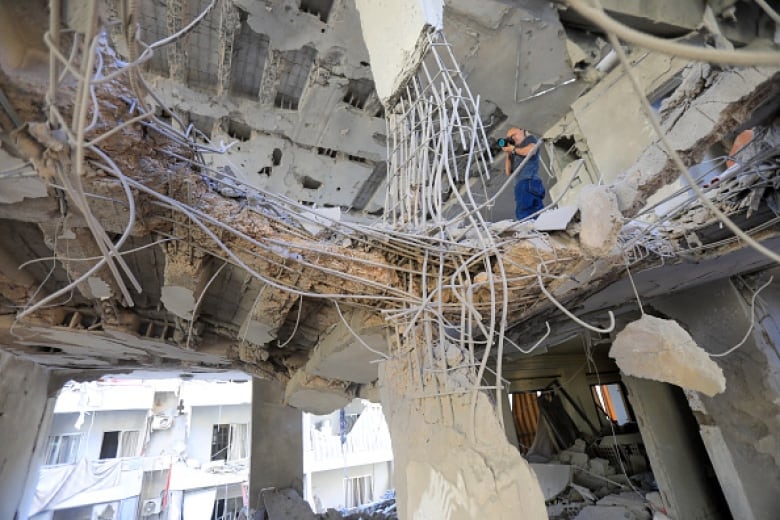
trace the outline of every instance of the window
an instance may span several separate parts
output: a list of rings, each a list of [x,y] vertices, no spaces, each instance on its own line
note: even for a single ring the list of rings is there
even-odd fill
[[[108,431],[103,433],[100,455],[100,459],[108,459],[126,457],[133,457],[138,455],[138,448],[140,436],[140,431]]]
[[[231,498],[215,500],[214,506],[211,518],[213,520],[235,520],[239,518],[239,514],[242,508],[243,504],[241,497],[233,497]]]
[[[344,503],[346,508],[356,507],[373,501],[373,484],[371,475],[366,475],[362,476],[344,478],[344,491],[345,501]]]
[[[618,383],[603,385],[594,385],[590,387],[597,407],[613,422],[620,426],[635,421],[632,412],[625,395],[622,385]]]
[[[212,438],[211,461],[223,460],[230,462],[248,458],[248,424],[214,424],[212,431]]]
[[[50,436],[48,442],[45,465],[71,464],[76,462],[78,458],[79,450],[81,439],[81,434],[68,434],[64,435]]]

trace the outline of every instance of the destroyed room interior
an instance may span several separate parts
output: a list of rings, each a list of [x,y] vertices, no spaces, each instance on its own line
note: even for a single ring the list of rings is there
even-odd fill
[[[19,0],[0,0],[0,519],[66,519],[30,515],[57,396],[66,384],[143,372],[186,378],[239,371],[252,381],[248,490],[241,519],[386,519],[768,520],[780,518],[780,2],[772,0]],[[392,444],[393,511],[349,516],[312,510],[303,499],[302,412],[327,416],[358,398],[381,404]],[[528,192],[542,208],[517,218]]]

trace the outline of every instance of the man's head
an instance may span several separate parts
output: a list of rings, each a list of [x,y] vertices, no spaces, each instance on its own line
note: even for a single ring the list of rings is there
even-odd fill
[[[525,137],[525,130],[515,127],[510,127],[507,132],[507,138],[512,138],[517,145],[522,142]]]

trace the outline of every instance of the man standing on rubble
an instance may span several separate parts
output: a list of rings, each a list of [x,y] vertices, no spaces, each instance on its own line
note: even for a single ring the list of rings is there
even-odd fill
[[[515,213],[517,220],[522,220],[539,211],[544,207],[543,201],[546,191],[543,183],[538,175],[539,165],[539,156],[535,148],[538,141],[535,136],[526,134],[525,130],[513,127],[508,130],[506,139],[499,140],[499,144],[506,153],[505,166],[505,172],[508,177],[514,173],[517,175],[514,188],[515,207]],[[525,158],[531,155],[519,173],[515,173]]]

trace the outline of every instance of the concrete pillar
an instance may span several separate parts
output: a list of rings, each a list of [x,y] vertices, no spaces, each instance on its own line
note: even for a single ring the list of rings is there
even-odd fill
[[[680,389],[671,385],[650,380],[624,376],[623,381],[628,391],[628,397],[633,407],[639,426],[641,435],[661,494],[671,518],[724,519],[722,500],[717,499],[720,492],[716,485],[707,480],[709,462],[701,442],[696,442],[697,426]]]
[[[702,394],[689,393],[689,403],[699,424],[701,435],[734,518],[771,518],[780,510],[780,497],[776,484],[780,478],[780,405],[780,269],[749,278],[719,281],[651,301],[652,306],[667,316],[676,320],[685,328],[700,347],[713,354],[724,352],[741,341],[747,331],[753,326],[752,333],[744,344],[727,356],[713,358],[721,368],[726,379],[726,391],[710,398]],[[755,320],[750,320],[751,300],[755,291],[767,281],[771,273],[775,281],[764,288],[756,299]]]
[[[412,368],[419,366],[412,355],[397,357],[380,365],[380,392],[382,405],[391,436],[394,458],[393,484],[396,489],[399,518],[435,518],[445,520],[474,518],[543,520],[547,518],[543,495],[536,477],[518,451],[509,443],[487,394],[481,392],[476,395],[464,388],[462,392],[445,392],[434,396],[435,381],[428,380],[425,387],[431,394],[428,398],[420,386],[419,371]]]
[[[261,491],[266,488],[295,488],[302,496],[303,474],[303,452],[302,411],[283,404],[284,394],[281,383],[274,381],[253,378],[252,412],[252,435],[250,473],[250,506],[255,509],[262,504]]]
[[[8,353],[0,350],[0,440],[0,518],[8,519],[27,518],[30,505],[37,482],[39,468],[43,461],[49,424],[53,413],[53,399],[48,398],[49,371],[31,362],[19,359]]]

